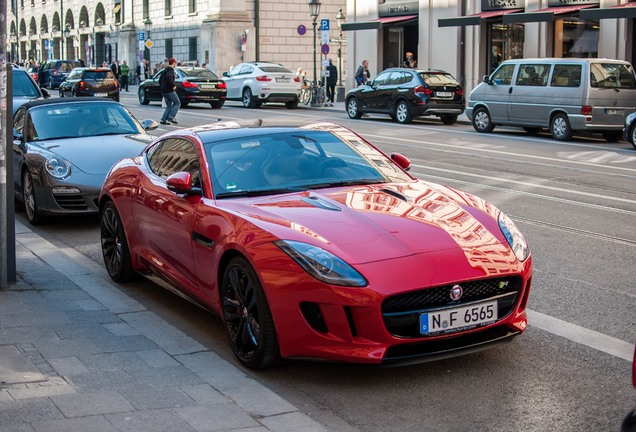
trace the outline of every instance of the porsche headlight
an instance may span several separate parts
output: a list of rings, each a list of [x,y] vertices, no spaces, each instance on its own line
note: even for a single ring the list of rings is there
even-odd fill
[[[63,179],[69,176],[71,171],[70,163],[64,159],[60,157],[56,156],[48,156],[45,162],[45,168],[48,173],[52,176],[57,179]]]
[[[286,253],[308,273],[313,277],[321,281],[332,285],[362,287],[367,285],[366,279],[357,271],[344,261],[333,254],[321,248],[301,242],[280,240],[274,243]]]
[[[500,212],[498,220],[499,226],[502,232],[512,249],[517,258],[522,262],[526,260],[529,254],[529,249],[526,241],[523,236],[514,223],[504,212]]]

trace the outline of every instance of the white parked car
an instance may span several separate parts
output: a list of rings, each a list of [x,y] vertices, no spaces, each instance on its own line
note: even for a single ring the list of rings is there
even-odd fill
[[[298,107],[298,87],[300,80],[298,76],[289,69],[279,64],[263,62],[249,62],[239,64],[232,68],[230,72],[224,72],[223,76],[227,86],[227,100],[241,100],[245,108],[255,108],[264,103],[273,102],[285,103],[286,108],[292,109]]]

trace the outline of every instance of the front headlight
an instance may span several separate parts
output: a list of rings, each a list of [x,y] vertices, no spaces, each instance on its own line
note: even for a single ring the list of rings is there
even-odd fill
[[[52,176],[57,179],[63,179],[69,176],[71,170],[70,163],[64,159],[60,157],[56,156],[49,156],[45,162],[45,167],[48,173]]]
[[[280,241],[273,242],[286,253],[308,273],[313,277],[325,283],[333,285],[362,287],[367,285],[367,281],[363,276],[344,261],[333,254],[321,248],[301,242],[280,240]]]
[[[500,212],[498,220],[499,226],[502,232],[512,249],[517,258],[522,262],[526,260],[529,254],[529,249],[526,241],[523,236],[514,223],[504,212]]]

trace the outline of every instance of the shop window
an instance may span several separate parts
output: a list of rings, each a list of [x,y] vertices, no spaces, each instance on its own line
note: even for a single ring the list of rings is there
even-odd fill
[[[580,87],[582,67],[579,65],[562,65],[559,64],[555,65],[551,83],[551,86],[556,87]]]
[[[165,56],[166,58],[170,58],[173,57],[173,39],[171,38],[165,40]]]
[[[490,23],[488,26],[488,50],[489,72],[494,71],[504,60],[511,59],[523,58],[524,54],[524,39],[525,29],[523,24],[512,24]]]
[[[516,81],[516,85],[525,86],[546,86],[550,70],[550,64],[520,64],[519,70]]]
[[[599,20],[590,21],[586,21],[573,17],[566,17],[555,21],[555,57],[562,57],[585,58],[593,58],[598,57],[599,27]]]

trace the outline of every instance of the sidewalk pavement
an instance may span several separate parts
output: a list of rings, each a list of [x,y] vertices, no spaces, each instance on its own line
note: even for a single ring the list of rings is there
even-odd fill
[[[0,291],[0,432],[129,432],[140,431],[157,432],[240,431],[244,432],[289,431],[326,431],[324,427],[297,408],[155,314],[114,286],[103,267],[71,248],[59,249],[16,221],[16,249],[18,282]]]

